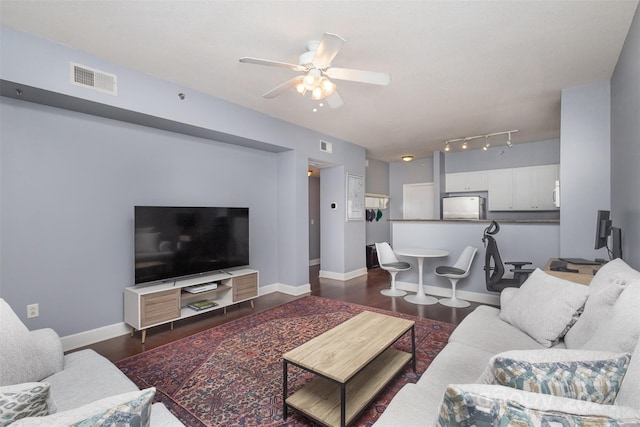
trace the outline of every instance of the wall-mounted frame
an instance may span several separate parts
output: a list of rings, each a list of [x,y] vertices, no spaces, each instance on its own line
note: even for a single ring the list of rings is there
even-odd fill
[[[346,212],[346,221],[360,221],[364,220],[364,205],[365,199],[364,182],[364,178],[363,176],[347,173]]]

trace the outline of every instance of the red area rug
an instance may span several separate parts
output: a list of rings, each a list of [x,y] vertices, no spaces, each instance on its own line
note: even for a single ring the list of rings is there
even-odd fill
[[[410,365],[389,384],[361,415],[354,425],[366,426],[374,423],[400,388],[407,383],[416,382],[434,358],[445,345],[454,325],[339,301],[309,296],[277,307],[224,324],[118,362],[117,366],[141,388],[157,387],[156,400],[163,402],[186,426],[307,426],[315,424],[295,410],[290,409],[288,419],[284,422],[282,411],[282,354],[296,347],[365,310],[372,311],[416,321],[417,374],[412,371]],[[289,393],[291,394],[312,378],[311,374],[289,366]],[[411,352],[411,334],[407,334],[394,345],[398,348]]]

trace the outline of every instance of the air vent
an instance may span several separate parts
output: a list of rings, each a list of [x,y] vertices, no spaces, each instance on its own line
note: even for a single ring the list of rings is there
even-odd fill
[[[326,152],[328,153],[332,153],[332,143],[326,141],[320,140],[320,151]]]
[[[108,73],[82,65],[74,63],[70,63],[71,67],[71,82],[73,84],[105,93],[117,95],[117,76],[112,74]]]

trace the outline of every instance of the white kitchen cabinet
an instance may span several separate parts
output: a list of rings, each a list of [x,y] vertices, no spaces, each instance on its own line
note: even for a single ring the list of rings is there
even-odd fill
[[[543,166],[536,166],[535,168],[533,180],[534,191],[532,193],[532,203],[535,207],[534,210],[558,210],[559,208],[555,206],[553,195],[555,187],[555,183],[559,178],[559,165],[545,165]]]
[[[500,169],[498,170],[492,170],[488,172],[488,210],[493,211],[508,211],[513,210],[513,169]]]
[[[559,176],[559,164],[538,166],[503,169],[489,171],[488,207],[489,211],[549,211],[558,209],[553,202],[553,193],[555,182]]]
[[[471,172],[449,173],[445,175],[445,191],[449,193],[456,192],[483,191],[488,191],[488,175],[487,171],[475,171]]]

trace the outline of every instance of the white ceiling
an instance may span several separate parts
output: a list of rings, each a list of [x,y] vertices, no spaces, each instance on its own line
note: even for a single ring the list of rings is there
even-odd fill
[[[639,0],[469,1],[103,1],[0,1],[0,22],[14,28],[36,34],[160,78],[368,148],[367,157],[397,162],[402,154],[412,154],[417,158],[428,157],[448,139],[518,129],[513,143],[559,138],[561,89],[610,79]],[[323,108],[313,114],[314,102],[290,90],[274,99],[263,99],[261,95],[297,74],[286,69],[238,63],[240,57],[251,56],[296,64],[308,40],[318,40],[325,31],[340,34],[347,42],[333,61],[333,66],[387,72],[393,79],[388,87],[336,81],[344,106],[338,109]],[[504,143],[505,137],[497,137],[493,145]]]

